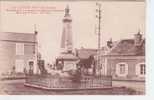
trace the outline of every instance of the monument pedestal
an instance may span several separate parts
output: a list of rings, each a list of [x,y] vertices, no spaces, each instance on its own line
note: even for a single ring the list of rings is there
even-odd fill
[[[77,64],[79,61],[79,59],[72,53],[63,52],[63,53],[60,54],[60,55],[56,60],[57,65],[61,66],[60,65],[62,66],[62,70],[65,71],[76,70],[77,68]]]

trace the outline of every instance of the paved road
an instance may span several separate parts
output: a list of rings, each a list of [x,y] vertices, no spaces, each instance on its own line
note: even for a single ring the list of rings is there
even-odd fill
[[[124,81],[113,81],[112,84],[112,86],[116,87],[123,86],[130,88],[132,88],[136,90],[137,91],[142,92],[140,93],[145,94],[145,82],[138,82]]]
[[[5,81],[0,81],[0,94],[18,95],[76,95],[74,94],[83,95],[109,95],[114,94],[112,95],[119,94],[134,94],[135,92],[129,89],[130,90],[123,88],[115,88],[111,89],[99,90],[78,90],[74,91],[76,90],[72,91],[54,91],[44,90],[28,87],[27,87],[23,85],[24,81],[25,80],[3,80]]]

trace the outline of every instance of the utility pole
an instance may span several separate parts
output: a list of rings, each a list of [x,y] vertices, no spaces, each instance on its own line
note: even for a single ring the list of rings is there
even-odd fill
[[[96,17],[98,20],[98,24],[97,22],[98,26],[97,25],[98,29],[97,33],[98,37],[98,45],[97,58],[97,63],[96,67],[97,65],[96,70],[96,75],[101,75],[101,61],[100,63],[101,59],[101,11],[102,13],[101,8],[101,4],[100,3],[96,3],[96,5],[98,8],[96,10],[96,14],[97,12]]]
[[[36,72],[34,73],[38,74],[39,73],[38,64],[38,32],[36,28],[36,24],[34,24],[34,48],[35,62],[35,68]]]

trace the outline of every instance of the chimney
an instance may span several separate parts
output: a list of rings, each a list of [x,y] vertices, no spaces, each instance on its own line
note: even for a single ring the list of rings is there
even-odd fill
[[[142,39],[142,34],[140,33],[140,29],[137,34],[134,34],[134,45],[136,46],[140,46],[142,42],[141,43]]]
[[[112,38],[108,41],[107,42],[107,47],[112,48],[113,46]]]
[[[37,35],[38,33],[36,28],[36,24],[34,24],[34,34]]]

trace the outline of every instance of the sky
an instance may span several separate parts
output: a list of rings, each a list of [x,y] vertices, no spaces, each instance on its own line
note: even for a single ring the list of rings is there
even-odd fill
[[[39,51],[41,52],[43,58],[48,62],[52,62],[59,55],[60,51],[60,45],[63,26],[62,20],[64,16],[64,10],[67,5],[69,5],[71,17],[72,17],[72,29],[74,48],[82,48],[80,47],[89,48],[97,48],[97,36],[95,27],[96,27],[98,21],[95,16],[97,15],[96,11],[97,5],[96,7],[96,2],[92,1],[63,2],[64,1],[56,2],[52,1],[40,2],[39,1],[31,2],[27,1],[17,2],[16,1],[10,2],[4,1],[6,2],[1,2],[0,17],[0,31],[7,32],[18,32],[22,34],[23,33],[33,33],[34,31],[34,24],[36,24],[36,28],[38,32]],[[126,1],[124,2],[120,1],[118,2],[114,1],[110,2],[104,1],[106,2],[98,2],[102,4],[101,10],[102,8],[101,30],[101,45],[105,45],[107,40],[111,38],[114,40],[118,40],[126,38],[133,38],[133,34],[137,33],[140,30],[144,35],[145,33],[145,3],[143,2],[136,2]],[[27,7],[33,7],[33,10],[36,10],[37,8],[44,7],[43,10],[46,6],[46,10],[48,10],[48,13],[40,14],[40,12],[36,14],[32,13],[22,14],[20,14],[15,11],[11,11],[15,6],[18,10],[25,9],[20,7],[25,7],[27,10]]]

